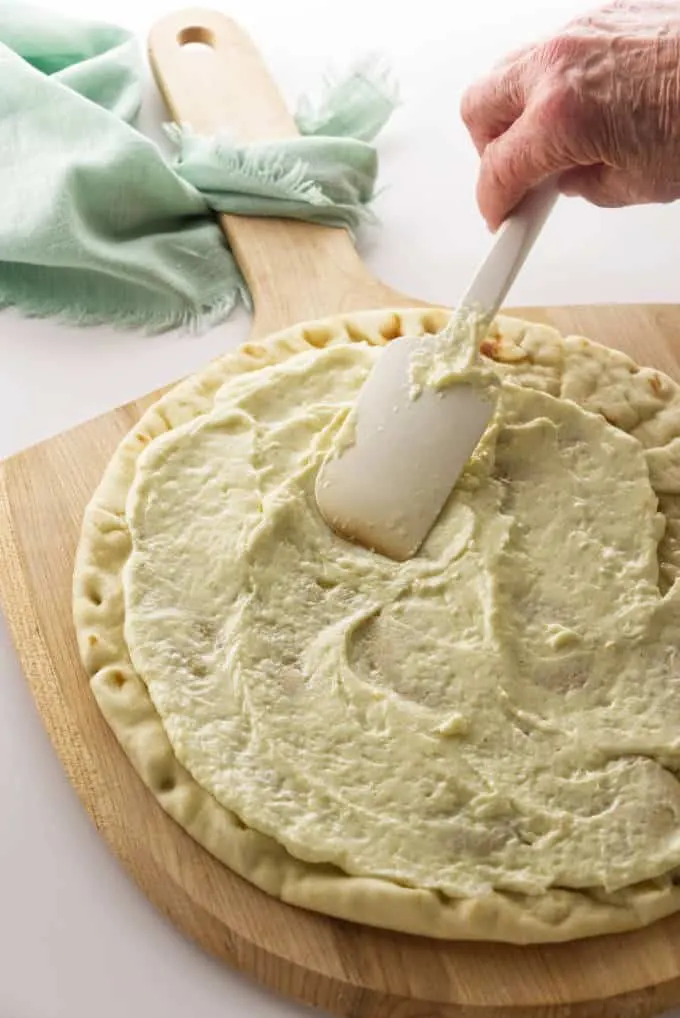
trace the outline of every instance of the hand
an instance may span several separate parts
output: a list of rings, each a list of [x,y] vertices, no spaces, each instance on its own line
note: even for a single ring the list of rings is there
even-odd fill
[[[644,0],[613,3],[590,15],[575,19],[558,36],[515,52],[463,95],[461,114],[481,157],[476,200],[490,228],[495,230],[527,191],[548,176],[557,175],[560,188],[565,194],[580,195],[596,205],[614,207],[652,202],[670,202],[680,197],[680,0]]]

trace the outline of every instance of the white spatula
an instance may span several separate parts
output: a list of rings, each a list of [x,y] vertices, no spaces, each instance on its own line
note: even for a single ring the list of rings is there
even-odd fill
[[[416,338],[404,337],[389,342],[358,395],[353,440],[328,456],[318,472],[315,491],[318,507],[327,524],[342,536],[400,562],[416,554],[437,519],[460,474],[475,449],[493,414],[494,405],[469,384],[458,382],[439,389],[426,388],[414,399],[411,394],[411,355],[428,343],[434,345],[436,337]],[[556,185],[551,179],[530,192],[497,232],[492,246],[454,314],[477,313],[477,343],[481,342],[535,241],[557,197]]]

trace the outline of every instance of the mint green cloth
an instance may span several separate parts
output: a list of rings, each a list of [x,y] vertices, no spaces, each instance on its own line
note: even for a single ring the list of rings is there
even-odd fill
[[[32,7],[0,1],[0,307],[14,306],[29,316],[53,316],[76,324],[110,324],[159,331],[177,326],[204,327],[225,318],[240,298],[248,303],[246,286],[211,211],[295,218],[355,230],[370,214],[378,167],[376,149],[370,144],[396,107],[395,91],[384,71],[373,62],[365,62],[341,80],[329,83],[319,105],[304,99],[296,115],[302,137],[275,143],[239,146],[226,134],[207,138],[169,124],[166,129],[178,152],[171,161],[134,126],[139,109],[143,66],[137,42],[126,30],[110,25],[77,21]]]

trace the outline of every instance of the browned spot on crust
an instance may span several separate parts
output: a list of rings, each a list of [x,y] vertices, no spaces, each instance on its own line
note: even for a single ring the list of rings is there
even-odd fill
[[[159,404],[156,406],[155,411],[156,415],[163,425],[165,430],[169,431],[173,429],[173,425],[169,417],[165,408]]]
[[[480,345],[480,350],[483,355],[491,359],[500,363],[517,363],[524,362],[530,359],[529,355],[520,347],[515,344],[504,343],[501,337],[490,335]]]
[[[92,647],[93,647],[97,644],[98,640],[96,636],[94,634],[90,634],[88,637],[88,645]]]
[[[343,323],[348,338],[353,342],[372,342],[371,337],[350,320]]]
[[[323,327],[307,328],[303,330],[303,336],[306,342],[311,346],[320,349],[326,346],[332,337],[332,333],[330,329],[322,326]]]
[[[421,318],[421,322],[424,334],[432,335],[438,333],[445,325],[448,318],[444,312],[434,311],[428,311],[423,314]]]
[[[267,358],[267,352],[261,344],[245,343],[241,348],[241,352],[253,358],[261,360]]]
[[[500,341],[498,337],[494,337],[488,336],[480,345],[480,351],[485,356],[495,360],[498,359],[498,354],[500,347]]]
[[[657,395],[661,394],[663,387],[661,377],[657,374],[653,374],[649,380],[649,385],[653,392]]]
[[[102,598],[99,590],[93,579],[87,583],[86,591],[86,595],[92,604],[98,607],[102,604]],[[124,512],[123,517],[124,519]]]
[[[114,670],[109,677],[110,684],[120,689],[125,683],[127,681],[125,676],[122,672],[118,670]]]
[[[398,338],[402,335],[402,325],[400,316],[396,313],[392,313],[389,317],[380,327],[380,333],[386,340],[390,340]]]

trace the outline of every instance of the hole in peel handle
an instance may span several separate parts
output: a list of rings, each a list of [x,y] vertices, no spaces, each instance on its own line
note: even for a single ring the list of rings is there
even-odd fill
[[[189,9],[174,12],[158,20],[151,28],[148,39],[149,58],[155,79],[175,120],[189,125],[198,133],[211,134],[226,129],[241,142],[267,141],[297,136],[297,126],[255,45],[247,34],[235,21],[217,11]]]
[[[199,47],[214,48],[215,44],[215,38],[213,33],[208,27],[197,25],[190,25],[180,30],[177,35],[177,41],[180,47],[185,47],[190,46]]]
[[[153,25],[148,36],[149,61],[157,84],[175,122],[190,127],[196,134],[211,135],[224,131],[240,144],[287,139],[300,135],[295,121],[251,38],[236,22],[215,10],[189,9],[168,14]],[[260,336],[304,320],[311,320],[351,309],[378,306],[385,292],[384,307],[394,302],[392,292],[371,277],[358,256],[347,231],[302,221],[222,214],[218,219],[248,284],[255,310],[253,330]]]
[[[155,22],[148,35],[149,59],[154,78],[174,121],[199,134],[210,135],[223,131],[240,143],[276,140],[298,136],[297,125],[253,42],[235,21],[216,11],[189,9],[170,13]],[[217,218],[251,290],[259,331],[272,331],[308,316],[299,294],[299,281],[309,278],[310,247],[318,248],[325,228],[292,221],[222,214]],[[351,247],[351,240],[336,236],[325,244],[335,252],[343,243]],[[320,270],[332,271],[333,259],[316,256]],[[286,314],[281,312],[275,293],[285,294]],[[325,314],[335,309],[321,306],[317,310]]]

